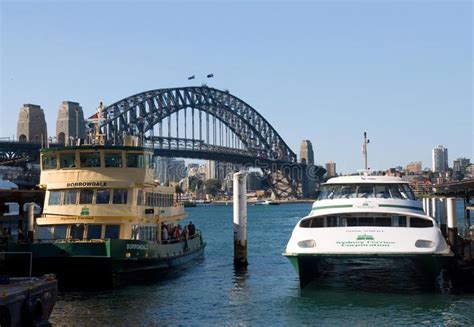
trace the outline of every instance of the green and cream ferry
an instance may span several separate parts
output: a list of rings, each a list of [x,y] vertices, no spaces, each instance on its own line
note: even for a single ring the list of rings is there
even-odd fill
[[[160,185],[155,181],[152,163],[152,153],[145,148],[137,146],[82,145],[59,148],[41,149],[41,170],[40,187],[46,191],[42,216],[36,219],[34,241],[28,244],[10,244],[10,251],[32,252],[34,274],[55,273],[61,283],[94,282],[117,284],[125,280],[157,277],[203,256],[205,244],[199,231],[191,224],[188,232],[173,239],[171,233],[186,216],[183,205],[176,201],[173,187]]]

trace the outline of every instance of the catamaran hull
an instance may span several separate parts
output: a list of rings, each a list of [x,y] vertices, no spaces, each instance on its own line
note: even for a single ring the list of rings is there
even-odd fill
[[[448,283],[447,277],[453,257],[426,254],[422,255],[385,256],[363,255],[302,255],[288,256],[299,276],[301,290],[311,284],[319,284],[357,288],[368,290],[404,290],[433,289],[445,287],[444,283]]]

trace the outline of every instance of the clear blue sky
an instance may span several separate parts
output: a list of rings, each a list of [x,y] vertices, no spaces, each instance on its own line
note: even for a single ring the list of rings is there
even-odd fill
[[[216,76],[207,84],[220,89],[225,88],[251,105],[265,117],[297,153],[302,139],[310,139],[314,145],[316,162],[322,164],[331,160],[336,162],[338,171],[350,172],[363,167],[361,148],[363,131],[367,131],[371,141],[369,149],[369,167],[383,169],[421,159],[424,167],[431,166],[431,149],[440,143],[448,148],[450,161],[461,156],[473,158],[473,56],[472,24],[473,6],[471,1],[436,1],[260,2],[193,2],[77,1],[1,1],[1,109],[0,137],[15,134],[19,108],[24,103],[40,104],[45,111],[50,135],[54,135],[57,110],[62,100],[79,101],[86,113],[93,113],[99,101],[109,104],[133,94],[150,89],[200,84],[205,74],[211,72]],[[193,73],[198,77],[192,84],[186,78]]]

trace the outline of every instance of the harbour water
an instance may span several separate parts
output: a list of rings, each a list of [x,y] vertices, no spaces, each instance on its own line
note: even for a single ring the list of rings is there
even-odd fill
[[[162,281],[147,285],[135,285],[113,290],[79,291],[61,292],[50,320],[53,326],[68,325],[107,325],[120,326],[143,325],[223,325],[227,326],[256,325],[394,325],[474,325],[474,294],[447,294],[439,291],[428,292],[408,289],[388,292],[382,282],[378,288],[350,287],[327,283],[301,292],[297,274],[287,259],[281,256],[296,221],[310,211],[311,204],[288,204],[277,206],[249,206],[248,211],[248,268],[246,272],[235,272],[233,264],[233,242],[232,205],[204,205],[188,209],[187,221],[192,220],[202,232],[207,243],[204,260]]]

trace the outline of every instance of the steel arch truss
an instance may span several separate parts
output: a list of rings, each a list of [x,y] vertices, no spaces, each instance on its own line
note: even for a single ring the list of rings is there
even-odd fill
[[[139,135],[143,136],[148,132],[153,130],[154,126],[173,114],[177,114],[181,110],[188,108],[194,108],[215,117],[226,125],[238,138],[248,153],[260,159],[296,163],[297,157],[267,120],[248,104],[227,92],[205,86],[201,87],[190,87],[159,89],[140,93],[121,100],[107,107],[105,113],[105,118],[100,125],[101,133],[105,134],[108,141],[118,144],[122,143],[123,135]]]

